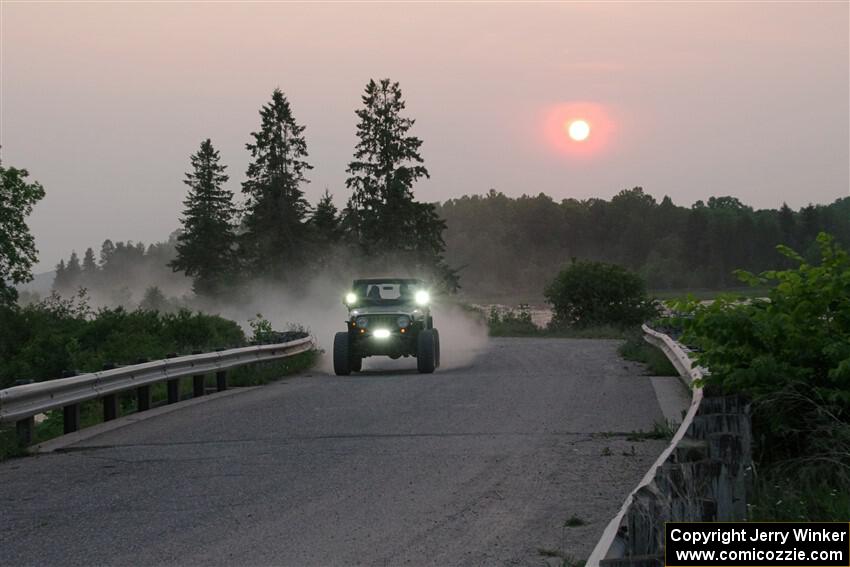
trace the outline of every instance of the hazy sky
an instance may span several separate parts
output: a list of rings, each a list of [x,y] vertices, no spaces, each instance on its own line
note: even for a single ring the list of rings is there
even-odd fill
[[[347,198],[344,169],[351,157],[360,94],[368,78],[390,77],[401,83],[432,179],[417,186],[418,199],[434,201],[495,188],[510,195],[545,192],[556,198],[610,197],[621,189],[639,185],[660,199],[665,193],[684,206],[709,196],[730,194],[758,207],[830,202],[848,194],[850,69],[850,3],[827,3],[460,4],[126,3],[2,3],[2,108],[0,136],[4,164],[27,168],[48,192],[30,220],[42,258],[36,272],[49,269],[72,249],[98,248],[103,239],[157,241],[177,228],[189,155],[209,136],[229,167],[231,188],[238,193],[248,159],[244,146],[259,123],[258,110],[278,85],[290,99],[297,120],[304,125],[313,166],[306,194],[313,203],[327,186],[341,205]],[[593,121],[608,124],[581,152],[551,137],[572,110],[594,114]]]

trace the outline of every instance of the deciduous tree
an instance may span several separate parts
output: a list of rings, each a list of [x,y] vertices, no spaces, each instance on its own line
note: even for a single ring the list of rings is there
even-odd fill
[[[5,168],[0,162],[0,305],[10,305],[17,299],[17,290],[12,286],[32,280],[31,269],[37,258],[37,251],[34,240],[26,221],[36,203],[45,196],[44,188],[37,182],[27,183],[28,170],[11,167]]]

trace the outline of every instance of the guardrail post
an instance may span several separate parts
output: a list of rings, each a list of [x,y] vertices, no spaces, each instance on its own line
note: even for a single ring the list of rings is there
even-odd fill
[[[216,379],[217,391],[221,392],[227,390],[226,371],[217,371],[216,374]]]
[[[167,403],[170,404],[177,403],[180,399],[179,387],[180,383],[179,378],[174,378],[166,381],[167,399]],[[176,358],[178,353],[166,353],[166,359]]]
[[[193,378],[193,397],[199,397],[205,395],[205,375],[194,375]]]
[[[205,375],[193,375],[193,397],[199,397],[205,395]],[[192,352],[193,355],[197,355],[202,354],[202,351],[198,350]]]
[[[108,421],[116,419],[118,416],[118,398],[117,394],[110,394],[103,397],[102,401],[103,407],[103,420]],[[110,370],[115,368],[114,363],[108,362],[103,364],[102,371]]]
[[[32,444],[34,435],[34,429],[35,425],[34,418],[32,416],[16,421],[16,432],[18,444],[23,447],[26,447]]]
[[[167,403],[172,404],[178,402],[180,398],[179,387],[179,379],[171,379],[166,382],[167,390]]]
[[[118,396],[115,394],[111,394],[103,397],[102,401],[103,405],[103,420],[108,421],[116,419],[118,416]]]
[[[150,409],[151,405],[151,391],[150,386],[141,386],[136,389],[137,401],[137,411],[145,411]]]
[[[80,426],[80,404],[71,404],[63,407],[63,411],[64,433],[67,434],[79,430]]]

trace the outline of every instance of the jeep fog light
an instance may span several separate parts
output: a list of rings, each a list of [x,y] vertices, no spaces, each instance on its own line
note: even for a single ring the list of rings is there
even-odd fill
[[[378,329],[373,332],[373,336],[378,339],[385,339],[390,337],[390,331],[386,329]]]
[[[418,290],[415,295],[415,300],[417,304],[423,306],[428,304],[430,300],[430,296],[428,292],[424,290]]]
[[[345,295],[345,300],[348,305],[352,305],[356,303],[357,299],[357,298],[356,294],[350,292]]]

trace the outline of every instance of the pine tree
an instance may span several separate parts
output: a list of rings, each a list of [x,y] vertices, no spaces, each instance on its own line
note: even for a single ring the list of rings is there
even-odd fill
[[[355,235],[367,255],[389,257],[407,264],[413,271],[430,271],[433,275],[445,279],[446,287],[457,288],[457,276],[443,264],[442,255],[445,248],[442,233],[446,226],[444,221],[438,217],[432,204],[416,202],[413,196],[413,187],[416,181],[429,175],[419,151],[422,141],[408,132],[416,121],[402,115],[405,105],[399,84],[383,78],[380,82],[369,80],[362,98],[363,107],[355,112],[360,120],[357,127],[358,142],[355,148],[354,157],[347,169],[349,176],[345,184],[353,192],[344,214],[345,227]]]
[[[193,279],[193,289],[197,295],[214,296],[223,292],[232,281],[235,270],[234,246],[235,242],[234,223],[236,210],[233,204],[233,193],[222,186],[230,179],[225,173],[226,166],[220,164],[220,154],[214,148],[210,140],[206,139],[201,143],[199,151],[191,156],[192,171],[187,173],[184,182],[189,188],[181,221],[183,230],[176,240],[177,257],[168,265],[175,271],[181,271]],[[144,255],[144,246],[140,249]]]
[[[55,268],[55,274],[52,289],[60,293],[68,289],[68,281],[66,267],[64,259],[60,259],[60,261]]]
[[[249,272],[255,276],[268,276],[277,280],[293,280],[307,261],[307,232],[305,228],[309,207],[301,187],[307,180],[304,173],[313,167],[306,161],[308,155],[303,126],[297,125],[288,101],[280,89],[274,89],[271,102],[260,109],[261,125],[259,132],[252,132],[253,142],[246,144],[252,158],[242,190],[247,196],[246,208],[240,250]]]
[[[334,243],[339,239],[340,233],[340,221],[338,217],[338,211],[333,202],[332,196],[326,188],[324,193],[313,212],[310,221],[316,233],[317,240],[321,242]]]
[[[170,306],[168,300],[158,286],[152,286],[147,288],[142,300],[139,305],[139,309],[147,311],[166,312],[170,310]]]
[[[76,252],[72,251],[69,260],[66,265],[67,290],[75,290],[80,285],[82,272],[80,261]]]
[[[82,264],[82,279],[84,287],[90,287],[97,282],[98,269],[93,250],[90,246],[85,252]]]

